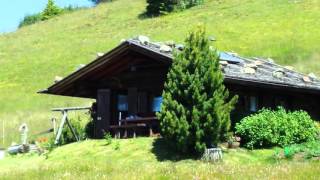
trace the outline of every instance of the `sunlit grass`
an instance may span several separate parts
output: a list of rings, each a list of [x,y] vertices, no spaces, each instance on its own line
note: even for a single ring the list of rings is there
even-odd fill
[[[206,163],[199,160],[189,159],[181,159],[176,161],[170,160],[171,153],[162,160],[159,160],[159,155],[154,148],[165,148],[161,146],[154,146],[154,142],[158,139],[148,138],[139,138],[135,139],[115,140],[108,146],[104,140],[93,140],[76,143],[57,148],[47,156],[30,156],[10,157],[0,162],[0,178],[9,179],[14,179],[17,177],[24,179],[102,179],[201,179],[306,179],[319,179],[320,161],[277,161],[273,159],[274,149],[249,151],[244,149],[230,150],[224,153],[223,161],[218,163]],[[119,150],[114,149],[117,143],[121,144]]]

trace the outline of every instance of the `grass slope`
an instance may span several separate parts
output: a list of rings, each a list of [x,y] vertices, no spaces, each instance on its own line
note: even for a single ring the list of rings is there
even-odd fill
[[[104,140],[93,140],[76,143],[57,148],[46,156],[39,156],[35,155],[31,156],[9,157],[0,162],[0,179],[32,179],[307,179],[319,179],[320,161],[275,161],[272,157],[274,150],[259,150],[249,151],[240,149],[238,150],[229,150],[224,153],[224,158],[223,162],[213,164],[187,158],[180,160],[175,159],[176,155],[168,153],[169,151],[159,139],[147,138],[115,140],[108,146]]]
[[[88,100],[40,95],[35,93],[51,84],[56,75],[65,76],[72,72],[80,64],[87,63],[95,58],[97,52],[105,52],[116,46],[122,38],[127,38],[141,34],[149,36],[156,41],[176,40],[181,43],[191,27],[199,23],[206,23],[210,35],[216,36],[218,49],[229,51],[234,51],[247,56],[254,56],[271,57],[280,63],[294,66],[298,70],[320,74],[320,48],[319,44],[320,36],[320,2],[316,0],[301,1],[257,0],[207,0],[205,4],[182,12],[156,18],[139,18],[145,7],[145,0],[118,0],[111,3],[102,4],[94,8],[81,10],[30,26],[24,27],[13,33],[0,35],[0,126],[2,125],[1,121],[5,121],[6,137],[5,145],[16,139],[16,129],[21,122],[30,123],[32,132],[36,132],[50,126],[49,119],[51,115],[48,110],[53,107],[60,106],[82,105],[89,104]]]

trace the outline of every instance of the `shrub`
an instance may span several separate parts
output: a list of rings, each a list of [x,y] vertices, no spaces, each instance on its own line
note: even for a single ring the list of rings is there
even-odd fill
[[[147,0],[146,14],[150,16],[156,16],[167,13],[175,11],[178,11],[186,9],[203,3],[203,0]]]
[[[47,141],[43,142],[38,142],[40,143],[40,147],[48,151],[52,151],[56,146],[55,142],[54,144],[55,140],[55,138],[56,137],[52,136],[48,138]]]
[[[178,53],[174,53],[174,58],[173,63],[168,73],[166,82],[164,86],[163,99],[161,110],[157,115],[160,121],[160,125],[161,135],[177,150],[183,153],[191,152],[202,153],[207,148],[216,146],[219,141],[224,138],[230,127],[230,112],[237,100],[237,97],[229,98],[229,93],[223,83],[223,75],[219,66],[219,59],[216,50],[213,50],[206,35],[205,28],[200,27],[195,31],[190,33],[185,42],[185,46],[182,52]]]
[[[88,138],[94,138],[94,123],[92,120],[88,122],[85,127],[85,136]]]
[[[97,4],[102,3],[116,1],[114,0],[89,0],[95,4]]]
[[[86,133],[86,126],[87,122],[85,119],[81,119],[81,117],[77,117],[79,118],[69,119],[69,121],[71,125],[75,131],[75,132],[81,141],[87,138]],[[74,142],[76,142],[76,140],[73,135],[70,129],[66,124],[62,132],[61,138],[59,144],[61,145],[68,144]]]
[[[280,146],[284,146],[296,143],[300,143],[315,140],[319,131],[314,122],[308,114],[304,111],[299,111],[287,112],[283,107],[278,107],[278,110],[262,109],[256,114],[251,115],[242,119],[240,123],[237,123],[236,127],[236,133],[241,137],[242,141],[246,147],[250,148]]]
[[[48,0],[47,6],[46,7],[41,14],[41,20],[47,20],[54,16],[56,16],[62,13],[62,11],[59,7],[54,4],[54,0]]]
[[[20,22],[18,27],[21,28],[21,27],[37,23],[37,22],[41,21],[41,15],[39,12],[38,14],[28,15],[27,14],[21,22]]]
[[[112,142],[112,137],[110,133],[108,131],[106,134],[105,132],[104,138],[106,141],[106,145],[110,145]]]

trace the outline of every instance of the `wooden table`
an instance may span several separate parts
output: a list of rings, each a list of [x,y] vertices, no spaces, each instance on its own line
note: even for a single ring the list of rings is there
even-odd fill
[[[141,117],[130,119],[123,119],[119,121],[125,125],[125,126],[131,124],[145,124],[149,129],[149,135],[152,136],[153,134],[152,126],[159,123],[159,119],[158,121],[157,117],[153,116],[154,117]]]

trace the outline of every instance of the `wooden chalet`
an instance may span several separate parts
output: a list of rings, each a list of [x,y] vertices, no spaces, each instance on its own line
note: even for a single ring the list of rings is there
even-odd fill
[[[137,38],[126,40],[110,51],[100,56],[95,60],[44,90],[39,93],[67,96],[96,99],[96,104],[94,107],[94,119],[95,137],[101,138],[104,132],[110,131],[117,135],[129,132],[134,136],[138,133],[152,133],[157,130],[158,122],[154,113],[160,110],[161,96],[167,73],[173,58],[172,51],[176,49],[177,53],[183,49],[183,45],[170,43],[152,43],[146,36],[138,36]],[[239,94],[239,99],[235,109],[231,116],[234,123],[242,117],[253,112],[255,112],[263,107],[275,108],[277,106],[282,106],[290,110],[301,109],[306,110],[314,119],[320,119],[320,82],[313,74],[307,75],[296,72],[289,67],[285,67],[275,64],[269,59],[253,58],[249,59],[238,56],[232,53],[220,52],[220,64],[225,77],[225,84],[232,94]]]

